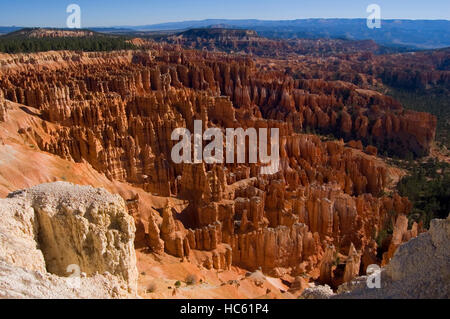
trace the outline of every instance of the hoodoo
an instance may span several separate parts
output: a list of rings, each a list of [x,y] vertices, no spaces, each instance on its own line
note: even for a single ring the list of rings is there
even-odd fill
[[[28,28],[0,37],[0,267],[0,297],[17,298],[239,298],[402,298],[429,297],[448,298],[448,255],[443,247],[448,247],[448,193],[449,177],[447,97],[449,84],[448,49],[406,52],[406,48],[384,46],[371,40],[332,39],[313,28],[307,32],[297,28],[306,21],[293,21],[286,30],[263,21],[248,21],[257,31],[216,26],[203,28],[150,32],[144,30],[104,29],[100,31],[36,28]],[[212,316],[218,309],[185,302],[181,313]],[[320,28],[330,24],[344,28],[337,19],[316,21]],[[379,275],[371,286],[381,285],[384,289],[368,290],[367,280]],[[375,34],[383,38],[384,28]],[[395,23],[403,31],[402,20]]]

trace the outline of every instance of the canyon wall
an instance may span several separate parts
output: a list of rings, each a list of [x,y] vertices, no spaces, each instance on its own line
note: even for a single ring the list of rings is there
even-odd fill
[[[392,169],[373,155],[378,151],[370,142],[376,141],[384,147],[398,151],[407,150],[419,155],[427,153],[434,136],[435,119],[430,116],[406,111],[392,99],[345,82],[299,79],[263,67],[250,58],[184,50],[176,46],[163,47],[156,44],[151,50],[136,52],[93,53],[53,52],[20,56],[5,56],[0,66],[3,77],[0,87],[6,99],[32,108],[41,128],[25,127],[18,133],[32,139],[38,149],[78,163],[86,162],[112,181],[125,182],[153,194],[188,201],[187,207],[181,211],[174,209],[169,203],[155,215],[139,208],[140,198],[127,198],[127,204],[137,224],[136,245],[147,246],[155,253],[166,253],[188,259],[193,249],[208,252],[204,267],[227,269],[233,265],[252,270],[259,269],[277,276],[307,274],[337,283],[344,277],[348,280],[358,274],[357,264],[363,268],[377,259],[377,237],[389,220],[408,213],[412,206],[407,199],[385,193],[398,177]],[[171,149],[177,141],[170,140],[174,128],[187,128],[193,133],[193,120],[203,120],[203,128],[279,128],[280,171],[271,175],[260,175],[261,164],[175,164],[171,158]],[[345,138],[361,140],[369,146],[360,149],[346,147],[342,140],[328,140],[305,132],[311,129],[319,129]]]

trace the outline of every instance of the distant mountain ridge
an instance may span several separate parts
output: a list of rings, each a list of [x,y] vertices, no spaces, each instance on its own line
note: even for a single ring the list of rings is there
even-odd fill
[[[86,29],[71,29],[49,28],[25,28],[3,35],[6,37],[13,37],[36,38],[52,38],[75,37],[88,37],[99,36],[103,34],[97,32]]]
[[[199,37],[206,39],[211,39],[223,37],[246,37],[255,38],[259,37],[256,31],[243,29],[218,28],[214,27],[215,28],[201,28],[189,29],[178,34],[181,36],[190,38]]]
[[[9,33],[22,29],[21,27],[9,26],[0,26],[0,34],[5,34]]]
[[[310,19],[288,20],[258,20],[254,19],[242,20],[213,19],[205,20],[176,22],[137,26],[119,26],[115,27],[138,31],[152,31],[183,30],[196,28],[215,27],[239,29],[252,29],[262,36],[272,38],[340,38],[356,40],[362,40],[371,39],[382,45],[399,46],[408,46],[420,49],[442,48],[450,46],[450,20],[382,20],[381,29],[369,29],[366,24],[366,19]]]
[[[370,52],[374,54],[383,54],[404,52],[409,51],[408,48],[392,47],[382,46],[371,40],[324,39],[306,39],[302,38],[286,39],[273,39],[260,36],[256,31],[244,29],[236,29],[211,27],[209,28],[202,28],[190,29],[181,32],[169,31],[137,31],[136,33],[160,42],[182,45],[187,48],[200,50],[221,51],[229,53],[242,53],[256,55],[262,57],[270,57],[274,58],[282,56],[284,57],[293,54],[325,56],[341,53]]]
[[[132,49],[136,48],[129,37],[106,33],[100,33],[95,31],[84,29],[37,28],[24,28],[5,34],[0,34],[0,52],[9,53],[20,53],[39,52],[64,50],[99,51],[108,51],[128,49]]]
[[[225,19],[211,19],[131,26],[91,27],[90,30],[104,33],[127,34],[134,34],[144,32],[157,31],[161,32],[174,31],[180,32],[191,29],[206,28],[220,28],[253,30],[263,37],[278,39],[289,39],[304,38],[308,39],[325,38],[356,40],[372,40],[381,45],[395,47],[408,47],[414,49],[433,49],[450,47],[450,20],[405,20],[401,19],[382,20],[381,29],[369,29],[366,24],[366,19],[326,19],[316,18],[314,19],[280,20],[268,20],[246,19],[239,20]],[[0,34],[10,33],[22,29],[21,27],[11,26],[0,26]]]

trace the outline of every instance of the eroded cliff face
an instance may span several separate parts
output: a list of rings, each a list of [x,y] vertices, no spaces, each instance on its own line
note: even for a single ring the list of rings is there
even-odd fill
[[[376,238],[388,220],[409,212],[411,205],[405,197],[381,195],[396,179],[392,169],[374,156],[376,147],[347,148],[342,140],[326,141],[318,136],[303,133],[306,128],[315,128],[335,133],[347,139],[376,140],[385,143],[387,147],[401,147],[418,154],[426,153],[434,135],[435,119],[425,114],[418,125],[419,113],[404,111],[397,102],[380,94],[363,90],[349,83],[318,80],[297,80],[276,70],[270,70],[247,58],[183,50],[175,46],[164,47],[156,45],[152,50],[138,52],[92,53],[58,52],[4,57],[0,66],[3,77],[0,87],[8,100],[29,106],[37,123],[19,130],[20,137],[44,151],[78,163],[86,162],[112,181],[126,182],[153,194],[187,201],[187,207],[176,209],[168,202],[157,210],[143,206],[140,196],[126,197],[128,207],[136,222],[136,245],[149,247],[155,253],[166,253],[189,260],[193,250],[205,252],[202,267],[228,270],[232,265],[251,270],[261,269],[265,272],[280,277],[306,274],[336,284],[359,274],[358,265],[363,269],[378,259]],[[278,128],[280,133],[280,172],[270,175],[260,175],[261,164],[175,164],[171,158],[171,150],[176,141],[171,140],[171,132],[180,126],[193,132],[194,120],[202,120],[205,128]]]
[[[8,117],[7,112],[7,107],[6,102],[4,98],[3,91],[1,91],[0,94],[0,122],[4,122],[7,121]]]
[[[330,39],[318,41],[314,39],[291,39],[287,40],[271,39],[262,37],[252,30],[238,29],[209,28],[205,29],[192,29],[174,35],[162,36],[160,40],[190,48],[200,50],[223,51],[231,53],[237,52],[255,55],[265,57],[286,57],[298,55],[314,55],[325,56],[346,53],[363,52],[377,52],[381,51],[381,47],[371,40],[355,41],[351,41],[335,39]]]
[[[109,193],[102,189],[97,189],[87,186],[76,186],[69,183],[58,182],[50,184],[43,184],[29,189],[11,193],[8,198],[0,200],[0,214],[2,221],[0,228],[1,243],[0,248],[0,295],[4,297],[23,298],[103,298],[136,296],[138,275],[134,247],[135,226],[132,217],[128,215],[125,203],[121,197]],[[30,285],[25,289],[20,285],[25,279]]]

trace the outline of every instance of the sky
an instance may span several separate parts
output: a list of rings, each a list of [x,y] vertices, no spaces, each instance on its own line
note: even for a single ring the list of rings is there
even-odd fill
[[[274,20],[286,20],[308,18],[366,18],[369,14],[365,12],[368,5],[374,3],[380,5],[382,19],[443,19],[450,20],[450,1],[445,0],[310,0],[185,0],[39,0],[0,0],[0,26],[51,27],[65,27],[68,15],[66,9],[69,4],[78,4],[81,9],[81,27],[108,26],[145,25],[158,23],[208,19],[251,19]]]

